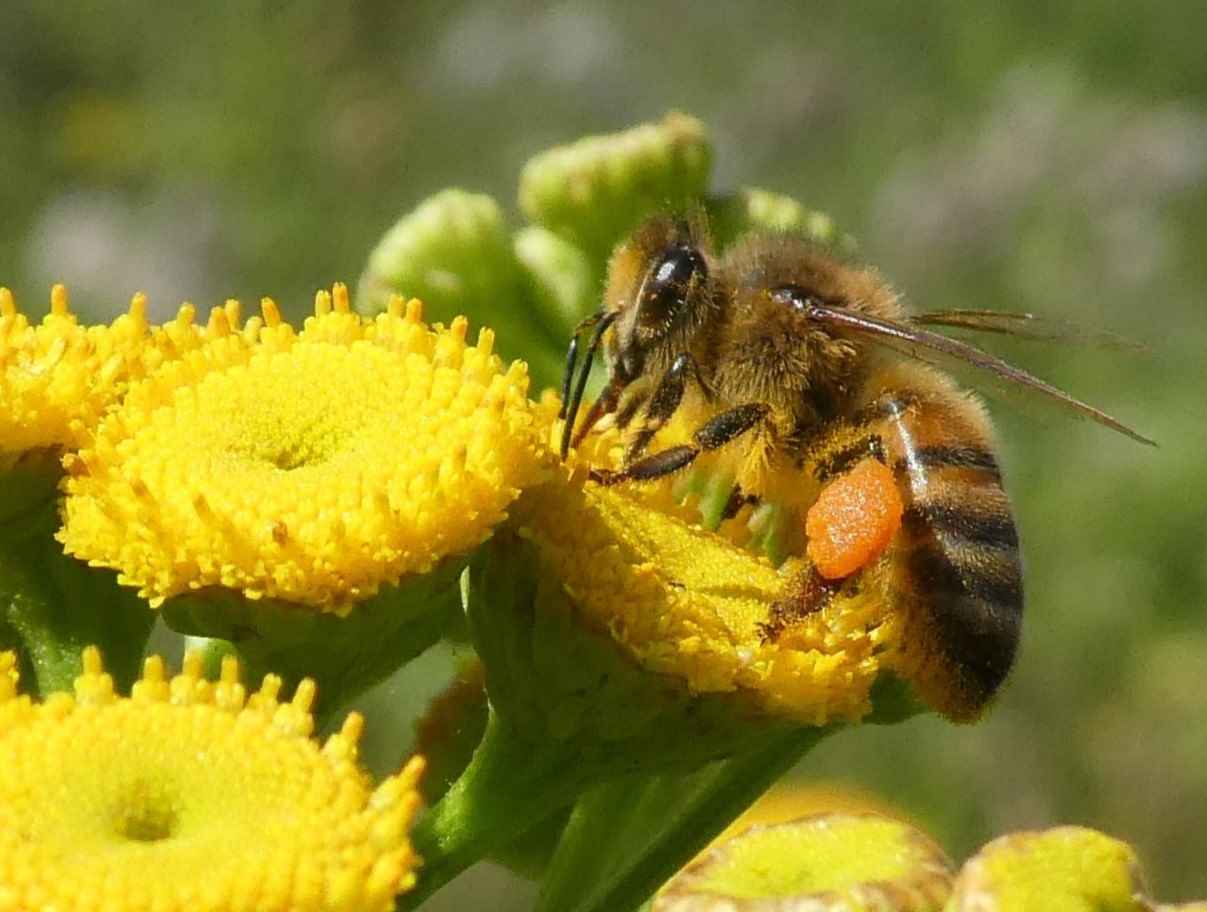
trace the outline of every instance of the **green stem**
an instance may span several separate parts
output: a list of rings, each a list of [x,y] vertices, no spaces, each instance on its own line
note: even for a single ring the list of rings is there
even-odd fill
[[[688,775],[636,775],[598,785],[577,802],[546,872],[536,912],[627,912],[637,908],[828,734],[843,726],[833,726],[772,731],[749,743],[746,750]],[[872,688],[872,709],[863,724],[897,724],[925,711],[905,681],[883,674]]]
[[[400,911],[415,908],[465,869],[528,832],[561,809],[570,805],[594,773],[584,769],[566,749],[535,744],[491,711],[483,739],[469,766],[443,798],[422,818],[411,837],[424,862],[416,888],[398,899]]]
[[[39,695],[70,689],[79,673],[82,648],[95,644],[101,649],[107,669],[123,690],[136,679],[155,615],[133,591],[119,586],[114,572],[94,569],[64,554],[54,535],[59,526],[57,486],[59,473],[57,457],[47,453],[42,459],[24,460],[0,476],[0,647],[18,651],[26,691]]]
[[[620,912],[637,908],[827,734],[835,728],[801,729],[772,737],[758,749],[714,764],[690,776],[634,776],[595,787],[577,803],[543,882],[537,912]]]

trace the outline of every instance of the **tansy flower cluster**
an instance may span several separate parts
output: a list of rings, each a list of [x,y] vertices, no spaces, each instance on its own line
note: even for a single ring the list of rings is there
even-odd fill
[[[788,198],[748,189],[722,199],[707,195],[711,147],[701,123],[674,113],[659,123],[553,150],[532,160],[521,179],[520,210],[532,223],[512,232],[503,205],[457,190],[436,194],[393,226],[369,258],[356,311],[343,284],[317,294],[312,315],[295,328],[268,298],[250,319],[230,300],[199,324],[190,305],[162,327],[148,324],[141,294],[111,325],[81,326],[56,285],[48,317],[35,325],[0,288],[0,507],[15,520],[0,538],[0,648],[13,630],[21,651],[0,653],[0,909],[234,910],[409,909],[481,858],[497,854],[544,873],[538,912],[634,909],[821,738],[861,719],[894,723],[929,707],[959,717],[928,670],[937,651],[877,571],[793,614],[789,585],[824,563],[836,578],[883,550],[903,520],[892,477],[853,480],[824,510],[735,497],[735,476],[707,452],[685,473],[649,484],[595,485],[589,470],[620,466],[624,443],[607,418],[562,462],[557,396],[531,397],[530,374],[551,384],[566,336],[597,301],[604,261],[621,233],[666,201],[708,207],[723,245],[755,226],[802,232],[820,244],[847,245],[833,223]],[[700,859],[657,899],[655,909],[937,908],[994,880],[1011,844],[956,882],[952,865],[931,841],[895,822],[850,816],[755,832]],[[374,787],[357,760],[362,718],[353,712],[321,745],[314,740],[316,680],[330,711],[444,638],[468,664],[458,686],[433,703],[420,734],[432,761],[431,810],[417,820],[419,759]],[[151,625],[149,606],[177,633],[210,638],[174,678],[151,656],[126,697],[112,683],[135,677]],[[513,323],[514,362],[499,357],[487,316]],[[859,532],[860,550],[819,548],[834,530]],[[111,671],[92,647],[68,695],[81,645],[103,641]],[[19,694],[17,667],[32,671],[43,700]],[[673,419],[658,430],[661,445],[693,432]],[[238,668],[273,672],[249,695]],[[223,655],[217,681],[201,673]],[[286,703],[279,674],[297,685]],[[1094,843],[1112,864],[1124,856]],[[43,487],[21,496],[31,476]]]
[[[649,508],[644,493],[582,484],[586,473],[578,472],[568,482],[535,488],[518,507],[518,522],[594,628],[608,632],[647,669],[683,680],[692,693],[747,692],[771,714],[791,716],[811,725],[861,717],[870,709],[868,694],[881,669],[890,663],[899,626],[883,601],[872,597],[837,600],[772,641],[762,631],[776,601],[782,598],[793,564],[777,570],[768,561],[676,515]]]
[[[247,912],[392,909],[395,895],[413,885],[418,860],[406,835],[420,804],[416,788],[423,765],[417,758],[374,788],[356,761],[363,719],[354,713],[321,745],[311,739],[314,684],[302,680],[290,702],[279,701],[280,679],[271,675],[250,695],[240,681],[237,661],[227,658],[218,681],[203,678],[198,654],[187,656],[182,674],[168,678],[161,659],[152,655],[128,697],[118,695],[96,649],[88,649],[72,695],[61,692],[40,703],[18,694],[14,654],[0,654],[0,909],[117,910]]]

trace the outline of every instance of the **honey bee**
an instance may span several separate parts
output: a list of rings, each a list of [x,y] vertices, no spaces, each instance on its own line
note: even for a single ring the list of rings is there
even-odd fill
[[[891,286],[872,268],[851,263],[798,236],[754,232],[718,255],[702,212],[657,215],[644,222],[611,256],[601,310],[581,323],[570,342],[563,391],[562,457],[604,418],[623,432],[624,454],[619,468],[593,467],[591,477],[601,486],[647,482],[685,470],[701,459],[734,484],[725,515],[765,503],[785,506],[797,547],[808,558],[761,629],[772,640],[845,587],[858,587],[866,574],[877,574],[889,597],[906,603],[938,653],[931,678],[940,681],[926,697],[953,719],[975,718],[1002,685],[1012,665],[1021,630],[1023,583],[1018,535],[998,464],[990,421],[981,403],[934,364],[958,361],[1022,387],[1147,445],[1153,442],[1101,411],[973,345],[927,328],[937,326],[1028,336],[1049,335],[1043,321],[1029,315],[963,309],[910,315]],[[593,357],[602,347],[609,370],[603,390],[575,429]],[[692,429],[683,442],[650,451],[656,436],[672,419]],[[580,335],[592,329],[582,369],[576,373]],[[826,511],[853,525],[833,533]],[[842,541],[826,550],[825,534]]]

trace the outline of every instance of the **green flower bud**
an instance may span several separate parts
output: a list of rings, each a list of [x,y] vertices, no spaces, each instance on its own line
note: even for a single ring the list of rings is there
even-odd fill
[[[728,245],[748,231],[759,230],[800,234],[820,244],[844,253],[852,252],[856,246],[855,238],[840,231],[831,217],[825,213],[807,208],[795,199],[789,196],[757,188],[744,188],[731,195],[711,199],[708,204],[717,243],[723,247]]]
[[[385,310],[392,294],[423,299],[430,315],[446,322],[459,313],[490,323],[491,308],[517,295],[521,274],[512,249],[511,238],[501,209],[492,197],[454,188],[441,191],[420,203],[387,231],[370,254],[356,297],[357,311],[372,316]]]
[[[525,268],[530,287],[531,299],[543,322],[555,332],[558,339],[564,343],[580,320],[593,310],[598,308],[599,288],[591,262],[581,249],[547,229],[533,226],[517,232],[514,243],[516,255]]]
[[[526,217],[579,246],[590,257],[599,275],[613,246],[650,213],[658,209],[682,207],[705,196],[712,164],[712,147],[703,123],[687,115],[672,111],[657,123],[642,125],[613,134],[593,136],[538,154],[525,165],[520,178],[519,204]]]
[[[476,325],[508,326],[505,356],[526,358],[538,387],[554,385],[559,377],[566,333],[563,323],[542,307],[548,304],[544,293],[551,280],[546,267],[534,289],[530,261],[522,264],[501,208],[492,197],[451,188],[427,198],[390,228],[372,251],[359,283],[356,310],[371,317],[385,310],[392,294],[423,300],[429,318],[447,322],[462,314]]]

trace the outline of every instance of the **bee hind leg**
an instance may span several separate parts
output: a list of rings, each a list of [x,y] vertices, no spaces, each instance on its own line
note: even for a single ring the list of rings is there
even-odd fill
[[[827,603],[842,587],[844,580],[829,580],[820,575],[811,565],[795,577],[791,582],[785,597],[772,604],[767,621],[757,624],[763,643],[775,643],[788,627],[824,607]]]

